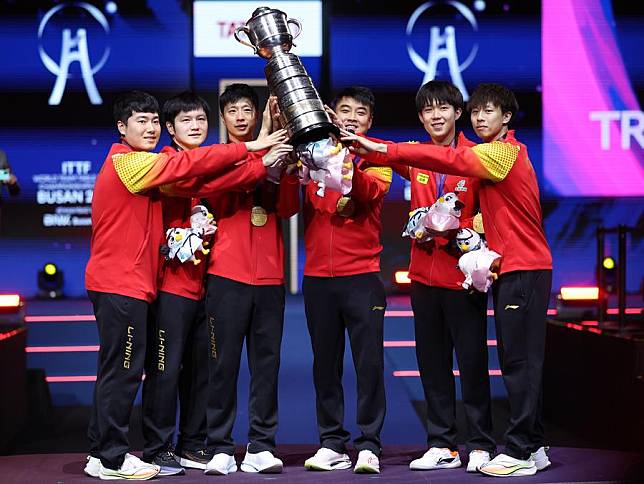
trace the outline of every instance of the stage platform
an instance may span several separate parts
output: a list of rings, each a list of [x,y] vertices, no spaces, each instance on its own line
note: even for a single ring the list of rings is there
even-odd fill
[[[316,447],[311,445],[288,445],[278,447],[278,453],[285,463],[284,473],[279,475],[235,473],[224,477],[206,476],[200,470],[188,470],[186,475],[160,478],[165,481],[186,484],[209,482],[222,479],[231,483],[256,483],[262,481],[289,483],[304,483],[361,482],[377,480],[388,483],[461,483],[492,482],[493,478],[477,474],[466,473],[465,468],[422,472],[409,470],[408,463],[423,453],[423,448],[407,446],[395,446],[385,447],[381,460],[381,475],[356,475],[350,470],[326,472],[307,472],[303,466],[304,460],[315,452]],[[644,458],[640,454],[605,450],[559,447],[550,449],[551,467],[533,476],[520,478],[506,478],[500,482],[520,481],[526,483],[641,482],[644,478]],[[0,457],[1,483],[20,483],[97,483],[99,479],[87,477],[83,472],[86,454],[37,454]],[[239,463],[243,457],[243,449],[239,448],[236,456]],[[461,459],[467,459],[465,451],[461,448]],[[355,454],[350,455],[355,462]]]

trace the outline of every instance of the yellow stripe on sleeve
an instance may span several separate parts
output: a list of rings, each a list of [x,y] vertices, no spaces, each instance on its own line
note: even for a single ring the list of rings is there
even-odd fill
[[[145,190],[151,181],[150,171],[161,155],[155,153],[143,152],[131,152],[123,154],[116,154],[111,157],[116,171],[119,177],[126,187],[132,193],[138,193]]]
[[[369,173],[382,181],[387,183],[391,183],[392,179],[392,169],[389,167],[369,167],[364,170],[365,173]]]
[[[492,181],[499,182],[503,180],[508,174],[512,168],[518,156],[520,150],[519,146],[504,142],[496,141],[489,143],[485,143],[477,145],[471,148],[481,161],[481,163],[488,173]]]

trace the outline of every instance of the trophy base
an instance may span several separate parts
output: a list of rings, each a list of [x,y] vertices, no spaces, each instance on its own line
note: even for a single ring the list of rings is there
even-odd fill
[[[339,138],[340,130],[336,125],[326,122],[324,122],[305,127],[293,134],[289,142],[292,146],[296,147],[302,144],[313,142],[328,138],[332,134]]]

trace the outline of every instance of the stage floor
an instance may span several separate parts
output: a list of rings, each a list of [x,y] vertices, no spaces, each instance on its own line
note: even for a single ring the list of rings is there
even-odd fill
[[[225,477],[226,482],[245,483],[255,483],[267,480],[286,483],[343,482],[363,482],[367,478],[389,483],[444,483],[491,482],[492,478],[477,474],[467,474],[464,467],[456,469],[420,472],[407,469],[409,462],[424,452],[422,448],[407,446],[386,446],[381,459],[381,475],[356,475],[350,470],[327,472],[308,472],[303,467],[303,462],[315,452],[316,447],[309,445],[286,445],[278,447],[278,452],[286,465],[283,475],[263,475],[238,472]],[[612,482],[642,482],[644,478],[644,458],[640,454],[605,450],[559,447],[550,449],[551,467],[528,478],[507,478],[501,482],[516,481],[531,483]],[[35,454],[0,457],[0,483],[69,483],[98,482],[98,479],[87,477],[83,472],[86,454]],[[185,476],[162,478],[182,484],[200,483],[212,480],[214,476],[205,476],[200,470],[188,470]],[[241,447],[236,457],[239,464],[244,455]],[[465,451],[461,449],[461,459],[467,459]],[[350,456],[355,460],[355,453]]]

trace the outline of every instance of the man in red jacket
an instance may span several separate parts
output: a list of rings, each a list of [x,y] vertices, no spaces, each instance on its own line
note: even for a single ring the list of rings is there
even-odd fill
[[[153,316],[148,327],[148,350],[146,354],[145,379],[143,385],[143,433],[145,441],[143,460],[161,466],[160,475],[171,475],[184,473],[182,466],[204,469],[213,455],[206,447],[206,404],[208,392],[208,336],[206,322],[203,285],[207,266],[207,255],[198,255],[202,262],[196,265],[190,262],[180,263],[176,258],[161,264],[157,298],[153,307]],[[206,201],[193,197],[168,196],[183,193],[201,195],[235,189],[238,185],[262,178],[266,175],[266,168],[276,160],[272,154],[284,145],[278,145],[263,157],[254,156],[212,179],[201,179],[175,183],[172,187],[162,187],[162,197],[164,228],[190,227],[193,209]],[[206,101],[192,92],[185,92],[165,101],[162,115],[173,143],[160,151],[169,154],[199,148],[207,137],[210,108]],[[179,390],[180,414],[176,457],[172,449],[172,440],[176,424],[177,390]]]
[[[210,348],[208,361],[210,373],[207,415],[207,444],[214,455],[206,467],[205,474],[224,475],[237,471],[232,433],[237,407],[237,385],[242,347],[246,340],[248,362],[251,375],[249,409],[249,441],[241,469],[245,472],[280,473],[284,463],[274,455],[277,426],[277,390],[285,299],[284,276],[284,250],[281,221],[295,214],[299,208],[299,181],[294,175],[283,173],[275,182],[267,180],[252,180],[234,190],[207,198],[217,221],[218,226],[208,265],[206,307]],[[219,96],[220,112],[227,130],[230,147],[251,140],[258,118],[258,98],[252,88],[243,84],[232,84]]]
[[[500,274],[493,290],[499,357],[510,404],[510,423],[506,433],[506,452],[479,467],[479,471],[492,476],[520,476],[531,475],[551,465],[542,443],[544,438],[541,417],[542,375],[545,344],[546,318],[551,286],[552,258],[543,230],[537,178],[528,156],[526,146],[518,142],[507,126],[519,107],[513,92],[499,84],[482,84],[475,90],[468,104],[474,129],[484,143],[471,147],[444,148],[432,145],[390,144],[376,143],[345,132],[344,139],[359,144],[358,152],[371,151],[366,156],[376,162],[384,164],[404,162],[413,166],[449,174],[481,178],[480,201],[486,237],[490,248],[502,256],[491,269]]]
[[[129,453],[128,430],[133,403],[142,378],[146,344],[146,324],[149,305],[156,297],[159,251],[164,239],[161,202],[158,187],[195,176],[212,176],[246,157],[248,151],[263,149],[284,139],[283,133],[261,141],[235,146],[217,145],[171,154],[149,152],[155,148],[160,136],[159,107],[155,98],[141,91],[132,91],[117,99],[114,105],[114,118],[122,141],[113,145],[97,177],[92,205],[93,227],[90,256],[86,270],[86,287],[94,308],[98,329],[100,346],[92,415],[88,431],[90,455],[84,472],[103,479],[149,479],[159,472],[159,466],[145,463]]]
[[[312,470],[350,469],[351,463],[345,449],[351,435],[343,428],[344,407],[342,383],[345,331],[348,331],[358,382],[358,404],[357,419],[361,434],[353,442],[359,453],[354,472],[379,473],[380,435],[385,415],[383,330],[386,301],[384,288],[379,276],[381,244],[381,211],[392,177],[391,169],[372,166],[355,156],[351,191],[347,196],[328,190],[322,198],[317,193],[317,184],[309,183],[305,188],[304,214],[306,259],[302,286],[307,320],[314,358],[313,374],[316,393],[317,421],[321,447],[314,456],[306,460],[305,467]],[[345,128],[363,134],[371,127],[375,104],[374,96],[368,88],[354,87],[340,92],[334,105],[338,119]]]
[[[409,465],[412,470],[425,470],[460,467],[461,463],[456,438],[455,382],[453,372],[453,354],[455,349],[458,362],[464,408],[468,424],[468,436],[466,446],[469,456],[467,472],[476,472],[478,466],[490,460],[495,444],[491,434],[492,429],[487,347],[487,294],[465,291],[462,286],[463,275],[457,267],[459,253],[454,248],[454,231],[436,233],[428,242],[412,241],[409,275],[411,281],[411,301],[414,313],[415,325],[416,354],[427,405],[428,451]],[[463,97],[458,88],[446,81],[430,81],[421,87],[416,96],[417,115],[431,139],[430,143],[437,146],[450,147],[475,145],[461,134],[457,136],[456,121],[462,115]],[[431,205],[446,193],[453,192],[464,205],[461,211],[461,227],[472,227],[472,221],[478,210],[479,179],[445,174],[409,166],[402,166],[395,169],[411,182],[411,210]]]

